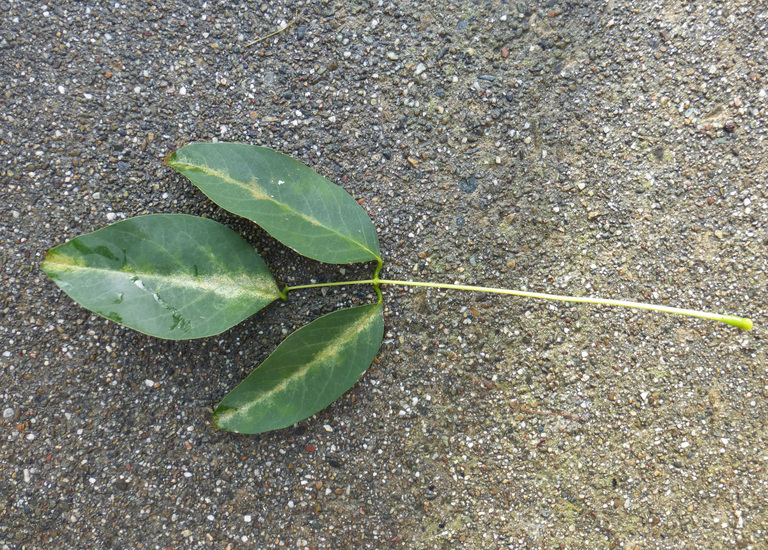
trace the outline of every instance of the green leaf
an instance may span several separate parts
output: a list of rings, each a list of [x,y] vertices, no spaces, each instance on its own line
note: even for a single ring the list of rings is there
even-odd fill
[[[364,209],[343,189],[293,158],[268,148],[234,143],[200,143],[186,146],[169,155],[166,163],[186,176],[212,200],[226,210],[254,221],[278,240],[303,255],[327,263],[350,263],[380,260],[380,250],[375,228]]]
[[[280,297],[280,292],[265,263],[254,249],[236,233],[215,221],[188,215],[159,214],[132,218],[76,238],[49,251],[41,267],[69,296],[85,307],[109,319],[147,334],[168,339],[191,339],[217,334],[233,326]]]
[[[326,407],[354,385],[373,360],[383,340],[383,307],[380,303],[336,311],[322,317],[294,332],[251,374],[224,398],[213,414],[214,425],[221,429],[242,433],[259,433],[286,427],[307,418]]]

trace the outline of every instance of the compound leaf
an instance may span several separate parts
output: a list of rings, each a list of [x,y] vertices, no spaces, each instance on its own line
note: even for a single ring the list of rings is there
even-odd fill
[[[181,214],[159,214],[135,217],[78,237],[49,251],[41,267],[69,296],[86,308],[114,321],[147,334],[168,339],[191,339],[217,334],[233,326],[280,297],[280,292],[265,263],[254,249],[235,232],[212,220]]]
[[[278,240],[303,255],[327,263],[350,263],[380,260],[380,250],[376,230],[367,214],[357,201],[343,189],[293,158],[268,148],[236,143],[198,143],[183,147],[170,155],[165,163],[186,176],[212,200],[226,210],[254,221]]]
[[[240,433],[259,433],[286,427],[307,418],[326,407],[354,385],[373,360],[383,340],[383,307],[380,303],[336,311],[318,319],[291,334],[276,349],[258,368],[224,398],[213,414],[213,422],[217,428]]]

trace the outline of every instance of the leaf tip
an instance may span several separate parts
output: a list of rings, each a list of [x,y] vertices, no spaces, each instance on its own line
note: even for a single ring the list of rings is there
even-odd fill
[[[56,254],[54,253],[55,249],[51,249],[46,252],[44,256],[43,260],[39,265],[40,269],[50,278],[54,278],[53,273],[55,271],[52,266],[55,261]]]
[[[230,427],[229,421],[232,415],[237,410],[225,405],[219,404],[214,411],[211,418],[211,421],[215,429],[237,433],[239,433],[239,431]]]

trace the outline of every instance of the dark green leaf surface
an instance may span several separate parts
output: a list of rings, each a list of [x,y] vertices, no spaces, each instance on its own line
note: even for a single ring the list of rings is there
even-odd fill
[[[214,425],[221,429],[242,433],[260,433],[289,426],[312,415],[326,407],[354,385],[373,360],[382,342],[384,326],[382,304],[374,304],[337,311],[322,317],[293,333],[250,375],[223,399],[212,416]]]
[[[279,290],[263,260],[253,248],[233,231],[214,221],[189,215],[165,215],[161,214],[132,218],[76,238],[49,251],[41,267],[69,296],[85,307],[107,318],[147,334],[168,339],[192,339],[217,334],[242,321],[280,296]]]
[[[380,250],[375,228],[364,209],[343,189],[293,158],[268,148],[236,143],[201,143],[184,146],[168,157],[166,163],[186,176],[212,200],[226,210],[254,221],[281,242],[305,256],[327,263],[353,263],[380,259]]]

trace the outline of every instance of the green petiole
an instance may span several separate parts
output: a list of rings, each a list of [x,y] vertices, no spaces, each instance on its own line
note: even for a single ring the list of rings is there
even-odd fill
[[[617,306],[682,315],[720,322],[746,330],[750,330],[754,327],[751,319],[741,317],[668,306],[621,300],[559,295],[489,287],[441,283],[380,279],[378,276],[381,269],[381,262],[372,279],[291,286],[285,286],[282,293],[283,299],[287,299],[287,292],[294,290],[338,286],[373,284],[381,302],[380,285],[387,285],[410,286],[452,290],[473,291],[565,302],[583,303],[599,305]]]

